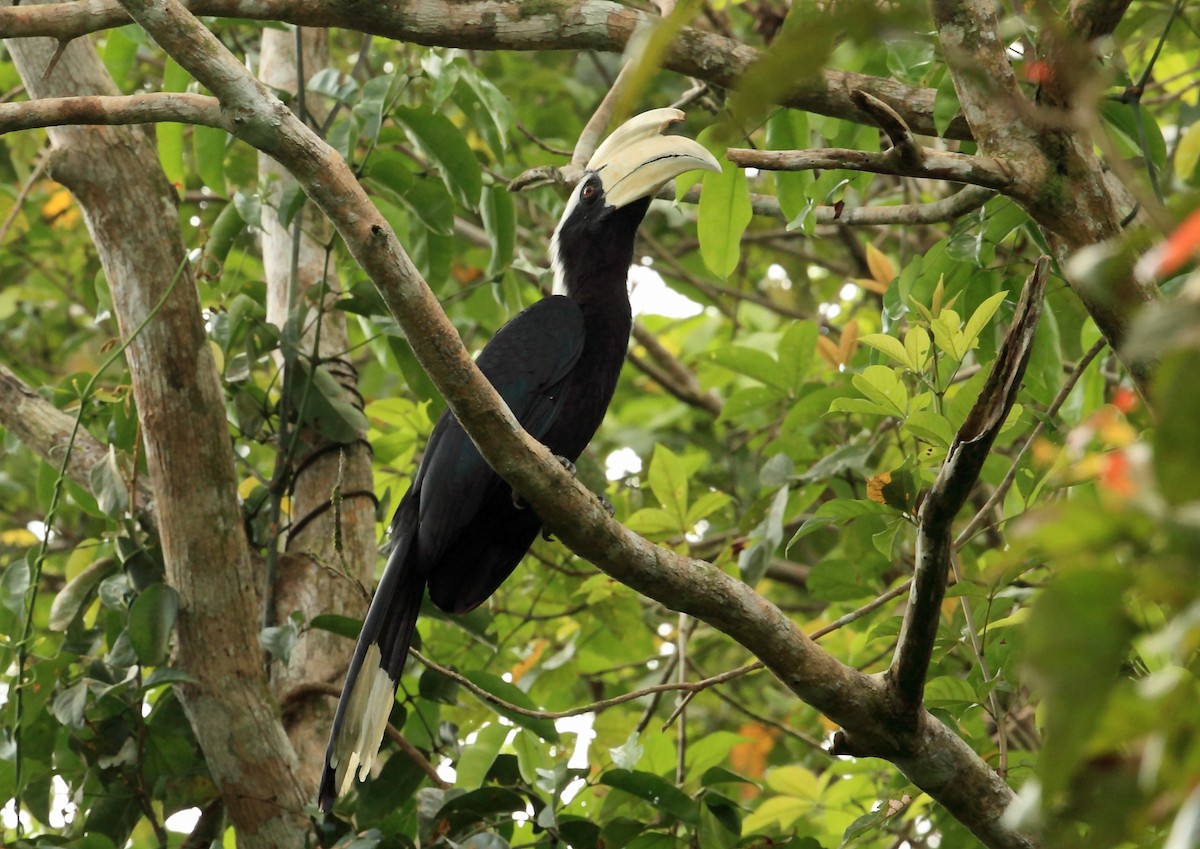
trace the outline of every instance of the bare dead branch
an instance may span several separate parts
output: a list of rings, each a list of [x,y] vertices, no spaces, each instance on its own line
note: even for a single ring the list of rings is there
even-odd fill
[[[978,186],[1001,192],[1011,191],[1012,182],[1007,165],[995,158],[924,149],[916,156],[911,145],[877,153],[835,148],[789,151],[777,151],[730,148],[725,155],[735,165],[775,171],[827,170],[834,169],[869,172],[899,176],[935,179]]]
[[[940,606],[945,594],[952,551],[951,530],[953,522],[975,484],[993,442],[1016,398],[1037,330],[1050,262],[1049,257],[1040,257],[1025,285],[1011,325],[979,398],[953,441],[946,459],[918,515],[915,572],[909,600],[892,664],[886,675],[901,721],[916,723],[920,720],[924,684],[940,618]]]

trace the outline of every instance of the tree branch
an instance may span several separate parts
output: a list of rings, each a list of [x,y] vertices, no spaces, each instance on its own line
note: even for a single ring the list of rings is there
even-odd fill
[[[124,125],[145,123],[172,122],[202,125],[230,131],[230,127],[216,98],[191,93],[145,93],[132,95],[92,95],[50,98],[0,104],[0,133],[64,125]]]
[[[536,15],[519,4],[504,4],[491,0],[414,0],[404,3],[359,4],[338,0],[192,0],[186,5],[194,14],[257,20],[275,20],[302,26],[337,27],[422,45],[485,50],[594,50],[622,54],[638,27],[659,17],[605,0],[555,0],[537,5]],[[933,118],[935,89],[910,87],[891,80],[850,72],[827,70],[818,81],[798,85],[780,98],[781,105],[861,123],[865,118],[849,97],[853,90],[866,90],[892,105],[920,135],[938,135]],[[0,9],[0,31],[9,39],[44,35],[64,42],[97,31],[127,24],[130,17],[115,0],[75,0],[46,6],[23,5]],[[662,67],[721,87],[732,88],[748,67],[760,59],[759,51],[723,36],[685,27],[663,56]],[[947,138],[969,139],[966,123],[960,118],[951,123],[945,134]]]
[[[1009,191],[1012,183],[1006,163],[995,159],[924,148],[917,144],[903,118],[885,102],[862,90],[851,93],[851,99],[887,133],[892,143],[891,149],[879,153],[834,148],[794,151],[764,151],[731,147],[726,153],[728,160],[741,167],[753,167],[763,170],[786,170],[793,171],[839,169],[943,180],[974,185],[999,191]]]
[[[61,411],[7,368],[0,364],[0,423],[34,453],[53,465],[58,465],[74,427],[75,418]],[[105,460],[109,449],[81,427],[77,434],[66,472],[69,478],[86,489],[90,487],[90,473],[96,464]],[[153,493],[143,477],[135,481],[137,517],[147,526],[154,527]]]
[[[1050,260],[1042,256],[1027,280],[1010,327],[979,398],[960,429],[918,516],[915,575],[894,658],[886,677],[902,721],[916,723],[921,719],[923,689],[940,618],[940,608],[945,592],[953,547],[951,539],[952,523],[973,488],[994,441],[1017,396],[1033,342],[1041,310]]]

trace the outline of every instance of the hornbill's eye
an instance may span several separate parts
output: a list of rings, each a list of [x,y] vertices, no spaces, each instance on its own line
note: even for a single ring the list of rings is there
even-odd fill
[[[582,201],[593,201],[600,195],[600,189],[597,181],[593,178],[589,178],[584,184],[581,190],[580,197]]]

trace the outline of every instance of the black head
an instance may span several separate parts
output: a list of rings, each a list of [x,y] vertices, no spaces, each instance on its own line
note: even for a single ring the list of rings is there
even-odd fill
[[[555,271],[555,291],[584,300],[615,293],[624,295],[627,272],[632,261],[636,232],[654,195],[666,182],[687,171],[699,169],[721,171],[720,166],[708,151],[690,138],[661,135],[665,128],[683,119],[683,113],[674,109],[658,109],[634,117],[613,132],[597,149],[569,200],[551,241],[551,261]]]

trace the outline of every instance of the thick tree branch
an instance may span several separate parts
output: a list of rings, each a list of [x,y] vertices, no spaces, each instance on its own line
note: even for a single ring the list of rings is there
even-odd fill
[[[61,411],[7,368],[0,364],[0,424],[36,454],[56,467],[60,463],[74,426],[75,417]],[[81,427],[77,434],[67,469],[67,477],[86,489],[90,487],[90,473],[96,464],[105,460],[109,449]],[[151,528],[155,525],[153,506],[153,493],[144,478],[138,478],[135,483],[137,491],[135,500],[138,519]]]
[[[918,516],[915,575],[893,662],[886,675],[901,721],[916,723],[921,720],[924,683],[934,645],[953,552],[951,533],[953,522],[975,484],[994,441],[1017,396],[1038,325],[1050,260],[1041,256],[1025,285],[1009,330],[978,400],[960,429]]]
[[[194,14],[258,20],[276,20],[303,26],[343,28],[422,45],[487,50],[592,50],[622,53],[638,28],[659,18],[607,0],[555,0],[537,5],[535,14],[521,4],[504,4],[489,0],[416,0],[412,2],[364,4],[341,0],[192,0],[186,5]],[[779,98],[781,105],[858,122],[865,119],[850,98],[851,91],[866,90],[892,105],[915,131],[923,135],[937,135],[933,114],[935,91],[856,73],[827,70],[818,82],[799,85]],[[44,36],[63,41],[130,22],[128,15],[115,0],[77,0],[46,6],[18,6],[0,9],[0,31],[8,38]],[[684,27],[663,57],[664,68],[728,89],[761,55],[754,49],[720,35]],[[966,123],[957,118],[944,133],[949,138],[969,138]]]

